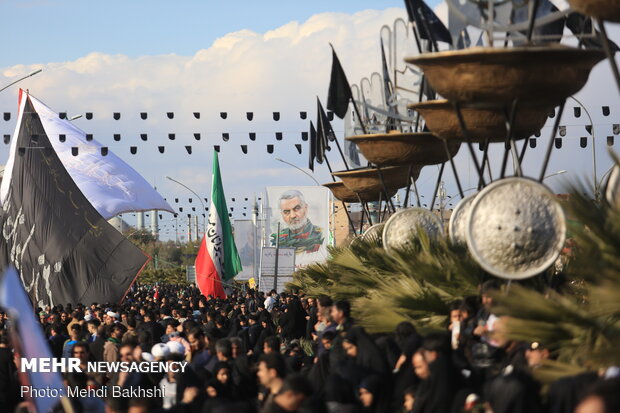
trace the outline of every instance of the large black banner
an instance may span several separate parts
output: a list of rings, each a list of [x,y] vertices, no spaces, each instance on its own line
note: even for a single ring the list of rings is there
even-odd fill
[[[9,193],[2,206],[3,213],[1,219],[2,236],[0,240],[4,261],[16,267],[26,290],[35,304],[102,303],[120,301],[148,259],[142,252],[115,229],[100,215],[80,191],[62,164],[51,145],[48,137],[29,98],[25,96],[27,100],[24,107],[16,145],[17,149],[13,166]]]

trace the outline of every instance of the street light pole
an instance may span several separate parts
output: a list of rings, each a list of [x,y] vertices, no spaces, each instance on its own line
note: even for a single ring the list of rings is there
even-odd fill
[[[320,186],[320,183],[311,175],[307,172],[295,165],[280,158],[274,158],[278,161],[286,164],[300,171],[305,174],[310,178],[318,185]]]
[[[19,79],[18,79],[11,83],[0,89],[0,93],[10,87],[19,82],[35,75],[43,71],[41,70],[43,69],[38,69]]]
[[[206,215],[207,213],[205,205],[200,196],[194,191],[186,185],[168,176],[165,177],[165,178],[182,186],[188,190],[195,195],[202,205],[203,209],[203,233],[206,232]]]

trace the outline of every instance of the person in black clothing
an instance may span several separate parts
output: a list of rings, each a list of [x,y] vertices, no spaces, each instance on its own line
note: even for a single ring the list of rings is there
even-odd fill
[[[257,345],[259,341],[261,334],[264,329],[262,325],[259,321],[257,314],[250,314],[248,317],[248,323],[249,325],[247,331],[247,340],[246,344],[248,349],[254,349]]]
[[[153,311],[147,311],[144,316],[144,321],[138,327],[138,331],[145,331],[149,332],[152,338],[158,342],[159,342],[161,337],[165,335],[165,330],[163,326],[159,323],[155,321],[155,316]]]
[[[264,296],[254,291],[249,294],[232,291],[226,299],[206,299],[193,287],[160,284],[155,298],[153,286],[137,286],[130,291],[122,304],[78,305],[72,307],[76,320],[90,320],[93,327],[104,319],[108,310],[120,314],[123,325],[136,326],[119,338],[126,354],[122,360],[129,363],[145,363],[151,359],[150,350],[162,354],[162,346],[167,347],[176,360],[191,360],[185,371],[166,376],[168,383],[162,383],[163,373],[132,372],[118,379],[118,385],[130,387],[151,387],[161,385],[169,394],[147,401],[135,397],[116,407],[124,411],[130,406],[155,413],[164,401],[172,413],[255,413],[259,411],[257,378],[269,389],[262,412],[298,411],[320,413],[397,412],[407,392],[407,409],[421,413],[450,413],[463,411],[465,395],[475,392],[468,403],[478,397],[480,404],[487,402],[497,413],[518,412],[537,413],[540,409],[539,386],[528,375],[522,357],[525,343],[509,342],[494,334],[493,325],[501,327],[504,320],[498,317],[485,324],[488,333],[477,335],[473,332],[486,317],[482,314],[474,321],[477,301],[463,314],[463,302],[453,305],[451,339],[447,334],[430,334],[423,338],[412,323],[401,323],[392,331],[372,336],[351,319],[351,307],[347,301],[332,302],[328,297],[319,297],[315,323],[313,299],[297,293],[282,294],[281,302],[286,309],[277,305],[270,311],[264,310]],[[585,377],[564,378],[550,385],[545,408],[551,413],[573,413],[589,383],[601,380],[595,372]],[[94,354],[87,358],[87,343],[75,343],[72,354],[84,364],[88,361],[102,361],[101,350],[96,348],[107,337],[103,331],[90,346]],[[3,388],[12,375],[11,354],[2,347],[2,324],[0,320],[0,397],[8,395]],[[475,344],[490,344],[497,348],[493,369],[476,367],[475,362],[486,360],[470,356]],[[553,350],[530,346],[528,360],[532,368],[537,368],[547,356],[553,357]],[[593,392],[584,406],[609,409],[606,396]],[[58,317],[70,309],[57,307],[47,309],[42,319]],[[493,314],[487,290],[494,285],[484,285],[485,312]],[[88,385],[97,387],[106,384],[104,377],[88,377]],[[52,325],[51,340],[52,347],[58,330]],[[312,390],[303,390],[307,380],[312,383]],[[497,366],[502,372],[497,376],[485,372],[497,371]],[[480,387],[471,387],[474,375]],[[299,372],[305,379],[296,379],[293,372]],[[484,370],[485,374],[476,376],[476,368]]]
[[[58,324],[53,325],[50,331],[52,335],[48,341],[50,345],[52,352],[53,357],[60,359],[62,356],[64,343],[70,338],[64,333],[67,328],[60,323],[56,323]]]
[[[343,347],[346,353],[366,375],[376,375],[382,378],[386,378],[389,370],[388,365],[383,354],[371,337],[367,334],[363,328],[359,327],[352,327],[347,333],[344,338]]]
[[[96,360],[103,361],[103,352],[105,343],[108,337],[105,325],[100,325],[97,330],[97,334],[95,340],[89,344],[89,348],[90,352]]]
[[[424,362],[427,364],[428,372],[423,375],[416,373],[426,378],[420,377],[422,380],[416,392],[413,413],[448,413],[452,411],[453,402],[461,384],[459,378],[459,374],[452,367],[450,352],[449,335],[442,333],[434,333],[427,336],[419,353]]]
[[[17,370],[14,361],[14,356],[9,344],[8,334],[6,330],[0,330],[0,406],[2,406],[2,410],[11,412],[20,401],[19,382],[17,376]]]
[[[265,405],[261,411],[261,413],[273,413],[296,412],[301,408],[305,400],[312,396],[313,392],[311,385],[303,375],[295,374],[287,377],[283,382],[281,390]]]

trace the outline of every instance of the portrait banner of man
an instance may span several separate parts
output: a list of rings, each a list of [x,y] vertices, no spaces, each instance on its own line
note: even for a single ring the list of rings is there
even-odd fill
[[[280,248],[295,248],[296,254],[296,268],[306,267],[309,263],[324,261],[327,257],[327,242],[329,238],[329,207],[331,194],[328,189],[323,187],[314,186],[312,187],[267,187],[267,219],[269,223],[268,240],[268,246],[276,246],[277,240]],[[281,226],[278,234],[278,224]]]

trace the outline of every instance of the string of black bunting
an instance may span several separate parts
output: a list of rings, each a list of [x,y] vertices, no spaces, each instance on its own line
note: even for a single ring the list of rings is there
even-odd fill
[[[275,121],[281,121],[281,113],[273,111],[272,114],[272,119]],[[146,121],[149,117],[148,112],[139,112],[139,118]],[[93,112],[85,112],[84,115],[85,119],[91,120],[95,117]],[[246,112],[246,119],[249,121],[254,121],[254,112]],[[306,120],[308,115],[306,111],[299,111],[299,119]],[[113,120],[120,120],[122,116],[120,112],[114,112],[112,116]],[[4,112],[4,121],[11,121],[11,112]],[[175,112],[166,112],[166,117],[171,120],[175,118]],[[220,118],[225,120],[228,119],[228,112],[220,112],[219,114]],[[67,112],[59,112],[59,119],[68,119]],[[201,119],[201,112],[192,112],[193,117],[196,119]],[[331,122],[333,120],[334,116],[333,112],[329,111],[328,116]]]
[[[19,147],[17,152],[19,156],[23,156],[27,150],[42,150],[46,149],[51,150],[51,148],[39,147]],[[589,137],[583,136],[579,138],[579,144],[581,148],[587,148]],[[563,137],[555,137],[554,144],[557,149],[563,148]],[[609,134],[606,138],[606,142],[609,147],[615,145],[615,136]],[[266,153],[273,154],[275,150],[275,144],[266,144]],[[109,147],[105,146],[100,146],[100,152],[102,156],[107,156],[109,152]],[[298,154],[303,154],[303,145],[295,142],[294,146]],[[537,148],[537,138],[531,138],[529,141],[530,148]],[[78,156],[80,152],[78,147],[73,146],[71,149],[72,156]],[[138,152],[138,146],[129,146],[131,155],[136,155]],[[157,149],[160,154],[165,154],[166,146],[158,144]],[[243,154],[248,154],[248,145],[241,144],[240,149]],[[194,148],[190,145],[184,145],[187,154],[191,155]],[[213,149],[219,153],[222,149],[221,145],[213,145]],[[485,150],[485,143],[479,143],[478,148],[481,152]],[[10,135],[4,135],[5,144],[10,144]],[[36,141],[37,137],[33,135],[33,141]],[[615,129],[613,134],[618,135]],[[540,137],[540,133],[534,136]],[[326,150],[330,150],[329,146]]]
[[[573,106],[573,114],[575,118],[579,118],[582,116],[583,112],[582,108],[578,106]],[[611,112],[610,106],[601,106],[601,111],[604,117],[610,116]],[[271,118],[275,121],[279,121],[282,119],[281,112],[274,111]],[[85,112],[83,117],[87,120],[93,120],[95,116],[94,112]],[[255,112],[247,112],[245,113],[247,121],[253,121],[255,116]],[[12,112],[4,112],[3,117],[4,121],[10,121],[12,117]],[[303,120],[307,119],[308,115],[308,111],[299,111],[299,118]],[[148,112],[139,112],[139,118],[146,121],[149,117]],[[120,120],[123,115],[119,112],[113,112],[112,118],[115,120]],[[224,120],[229,119],[228,112],[220,112],[219,117]],[[334,112],[329,110],[326,113],[330,121],[334,121]],[[166,117],[171,120],[175,118],[175,112],[166,112]],[[66,112],[59,112],[59,119],[67,119],[68,117]],[[201,112],[192,112],[193,117],[196,119],[201,119]],[[104,116],[100,119],[103,119],[108,116]]]

